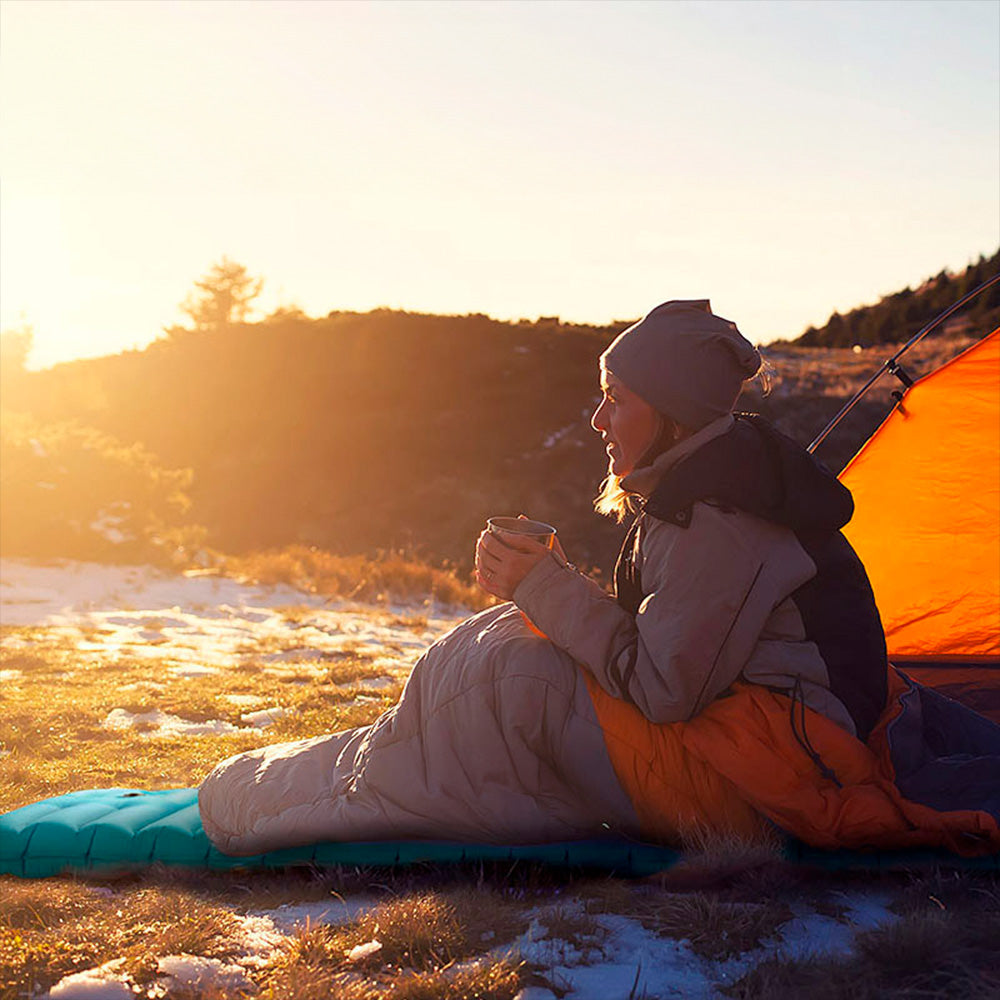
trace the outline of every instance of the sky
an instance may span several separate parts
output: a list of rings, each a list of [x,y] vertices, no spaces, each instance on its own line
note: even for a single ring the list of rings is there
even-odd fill
[[[514,319],[551,315],[592,324],[639,316],[665,298],[706,298],[755,342],[794,337],[830,316],[995,252],[1000,242],[1000,5],[992,0],[614,2],[356,2],[3,0],[0,14],[0,329],[33,328],[31,368],[143,346],[185,318],[178,306],[210,266],[226,254],[265,280],[256,315],[295,306],[312,315],[380,307]]]

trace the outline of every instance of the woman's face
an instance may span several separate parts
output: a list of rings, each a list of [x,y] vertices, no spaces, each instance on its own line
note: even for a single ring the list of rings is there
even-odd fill
[[[653,443],[660,431],[661,419],[653,407],[632,391],[614,375],[602,368],[601,373],[602,399],[591,419],[591,425],[601,436],[609,456],[609,472],[617,476],[625,476],[633,470],[643,455]]]

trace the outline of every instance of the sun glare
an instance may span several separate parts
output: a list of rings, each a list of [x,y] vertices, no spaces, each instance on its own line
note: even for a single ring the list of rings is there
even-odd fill
[[[20,198],[11,200],[4,199],[0,216],[0,252],[2,256],[2,270],[0,274],[0,307],[2,311],[0,324],[4,330],[27,323],[37,328],[60,329],[65,318],[59,303],[76,294],[78,289],[65,287],[68,281],[72,285],[72,272],[68,265],[67,241],[58,203],[54,199],[38,198]]]

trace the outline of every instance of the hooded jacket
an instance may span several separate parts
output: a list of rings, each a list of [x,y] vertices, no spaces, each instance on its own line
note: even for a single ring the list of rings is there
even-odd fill
[[[623,485],[642,497],[641,510],[627,535],[616,569],[616,598],[554,556],[537,565],[516,590],[514,600],[539,629],[583,665],[605,692],[635,706],[654,724],[690,720],[740,679],[786,693],[864,741],[880,714],[886,701],[886,648],[878,612],[863,566],[840,531],[854,510],[849,492],[808,453],[761,418],[728,415],[709,424],[626,479]]]

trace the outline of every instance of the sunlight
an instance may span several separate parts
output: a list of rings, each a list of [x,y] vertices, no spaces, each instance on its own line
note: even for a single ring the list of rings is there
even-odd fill
[[[35,329],[35,347],[29,362],[37,368],[36,358],[42,354],[61,359],[76,356],[68,332],[68,304],[86,290],[74,276],[68,249],[68,238],[59,201],[50,197],[21,196],[16,198],[4,197],[0,214],[0,245],[3,251],[3,265],[0,271],[0,329],[12,329],[27,323]]]

